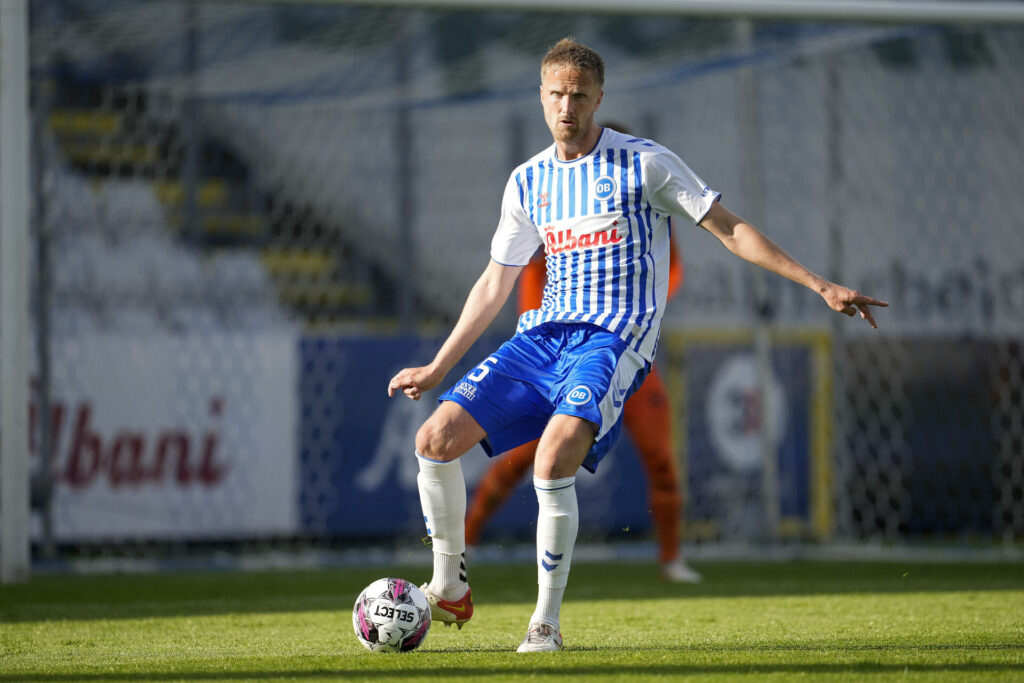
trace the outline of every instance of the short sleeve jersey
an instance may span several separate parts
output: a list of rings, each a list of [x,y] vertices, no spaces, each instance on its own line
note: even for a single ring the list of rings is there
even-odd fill
[[[541,244],[546,252],[547,279],[541,307],[521,314],[517,330],[523,332],[546,322],[591,323],[615,333],[647,360],[653,362],[667,297],[670,253],[670,216],[688,216],[698,224],[721,194],[711,190],[677,155],[659,144],[605,128],[593,152],[570,162],[558,160],[554,144],[514,170],[505,188],[498,227],[492,240],[491,259],[506,265],[525,265]]]

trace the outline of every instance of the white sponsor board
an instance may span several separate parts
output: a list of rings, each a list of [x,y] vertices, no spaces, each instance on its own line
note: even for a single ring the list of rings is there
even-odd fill
[[[56,340],[53,349],[51,428],[55,456],[54,537],[60,542],[142,539],[197,539],[292,533],[297,530],[297,344],[293,333],[272,333],[171,336],[90,335]],[[39,423],[33,408],[32,425]]]

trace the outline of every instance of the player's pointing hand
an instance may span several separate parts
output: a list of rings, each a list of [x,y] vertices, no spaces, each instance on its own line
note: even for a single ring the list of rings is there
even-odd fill
[[[438,377],[431,369],[430,366],[408,368],[404,369],[395,375],[390,381],[388,387],[388,397],[393,397],[396,391],[400,391],[407,397],[413,400],[419,400],[424,392],[436,387],[444,377]]]
[[[860,316],[869,322],[874,329],[878,327],[869,306],[888,307],[888,302],[861,294],[855,290],[831,283],[820,293],[831,308],[836,311],[852,316],[859,312]]]

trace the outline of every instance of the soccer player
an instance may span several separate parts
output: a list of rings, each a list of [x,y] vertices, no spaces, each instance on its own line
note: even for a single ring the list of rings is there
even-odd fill
[[[498,226],[491,242],[491,259],[470,293],[455,327],[428,365],[403,369],[389,381],[388,392],[415,400],[439,384],[496,316],[538,245],[546,248],[548,280],[542,306],[521,316],[514,336],[441,395],[439,406],[420,428],[415,439],[420,500],[433,552],[433,576],[424,587],[435,620],[462,626],[472,617],[473,605],[464,564],[466,489],[459,457],[479,442],[491,456],[539,438],[534,465],[534,484],[538,499],[537,545],[538,599],[519,653],[562,650],[559,617],[578,527],[575,476],[580,465],[593,473],[619,434],[623,402],[639,387],[653,363],[666,298],[669,255],[668,216],[686,216],[719,239],[733,254],[816,291],[834,311],[860,316],[877,328],[871,307],[889,304],[832,282],[808,270],[751,225],[727,210],[713,191],[671,151],[648,140],[634,138],[597,125],[593,119],[603,97],[604,64],[599,54],[567,37],[551,48],[541,62],[540,99],[554,144],[513,170],[505,189]]]
[[[622,419],[647,473],[650,506],[659,547],[660,574],[665,581],[695,583],[703,579],[681,556],[679,532],[682,501],[672,444],[670,400],[663,381],[654,366],[643,383],[624,405]],[[488,521],[508,498],[533,463],[537,445],[536,440],[513,449],[494,462],[482,478],[470,503],[466,520],[466,545],[476,545]],[[521,314],[541,307],[546,279],[545,258],[541,255],[531,259],[518,278],[518,309]],[[671,298],[683,281],[683,265],[678,255],[674,235],[671,240],[667,298]],[[605,121],[604,126],[630,135],[623,126]]]

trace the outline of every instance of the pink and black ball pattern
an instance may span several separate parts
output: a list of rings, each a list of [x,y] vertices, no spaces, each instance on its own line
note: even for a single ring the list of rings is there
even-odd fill
[[[423,642],[430,628],[431,618],[429,605],[421,590],[413,584],[398,578],[383,578],[375,581],[365,588],[356,601],[353,610],[353,625],[357,638],[369,650],[376,652],[407,652],[415,649]]]

